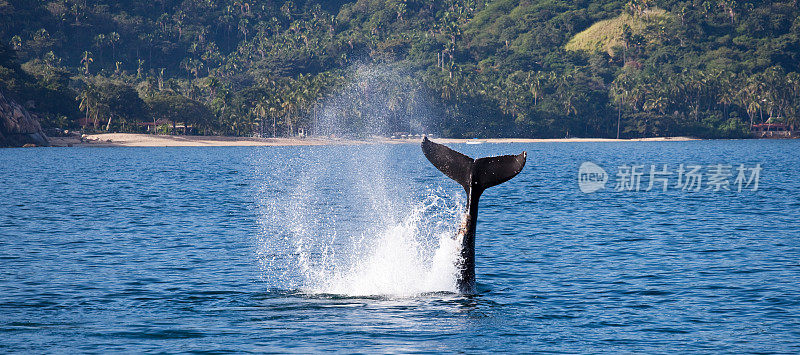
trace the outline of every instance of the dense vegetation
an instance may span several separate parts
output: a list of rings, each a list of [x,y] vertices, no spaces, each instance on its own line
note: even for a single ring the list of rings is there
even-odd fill
[[[157,0],[152,2],[93,0],[0,0],[0,89],[23,102],[41,117],[44,126],[91,130],[143,132],[149,123],[165,133],[190,125],[196,134],[269,135],[287,136],[314,129],[315,114],[325,100],[348,84],[357,65],[376,65],[396,70],[427,94],[430,108],[426,130],[453,137],[496,136],[537,137],[585,136],[622,137],[685,135],[704,137],[743,137],[751,123],[780,122],[796,125],[800,106],[800,12],[797,1],[673,1],[443,0],[271,1],[249,0]],[[402,124],[405,116],[414,115],[419,96],[397,89],[396,98],[385,105],[396,123],[386,127],[384,133],[414,129]]]

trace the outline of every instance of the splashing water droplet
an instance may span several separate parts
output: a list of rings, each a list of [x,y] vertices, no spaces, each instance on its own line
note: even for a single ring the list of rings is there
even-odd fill
[[[453,233],[452,227],[441,230],[424,230],[429,224],[426,219],[442,217],[429,213],[441,197],[432,196],[423,202],[401,223],[387,226],[385,230],[373,238],[363,240],[362,245],[352,246],[365,251],[354,259],[345,261],[340,268],[321,268],[324,272],[308,275],[305,292],[316,293],[339,294],[353,296],[386,295],[399,296],[410,296],[437,291],[457,292],[456,277],[457,273],[456,264],[459,253],[459,247],[452,237]]]
[[[298,147],[289,161],[274,162],[287,156],[255,157],[258,161],[264,161],[263,182],[257,192],[262,230],[258,237],[258,255],[264,279],[270,287],[313,294],[333,294],[349,296],[379,296],[402,297],[435,292],[457,292],[456,277],[460,246],[453,239],[464,205],[462,194],[449,195],[441,189],[420,191],[421,186],[410,181],[409,173],[419,171],[419,167],[399,164],[398,152],[410,153],[411,146],[377,145]],[[431,115],[422,85],[409,74],[386,65],[354,67],[351,84],[344,86],[339,94],[327,99],[315,120],[313,131],[317,135],[365,137],[388,134],[398,130],[411,133],[425,133],[423,121]]]
[[[376,136],[388,137],[394,134],[419,134],[430,133],[430,129],[435,126],[431,99],[432,95],[420,79],[409,71],[395,64],[369,65],[353,65],[349,72],[350,80],[338,92],[325,100],[319,114],[314,116],[313,134],[323,136],[365,138]]]

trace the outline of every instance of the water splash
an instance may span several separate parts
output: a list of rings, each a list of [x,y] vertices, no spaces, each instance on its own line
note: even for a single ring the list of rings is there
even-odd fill
[[[441,196],[431,195],[426,200],[421,202],[407,218],[400,223],[386,226],[384,230],[373,238],[363,238],[351,248],[354,253],[338,267],[313,269],[309,268],[304,270],[305,278],[308,282],[302,290],[312,293],[340,294],[345,295],[378,295],[409,296],[438,291],[457,292],[456,278],[457,272],[456,263],[459,253],[459,245],[452,239],[453,231],[451,227],[439,228],[431,228],[431,222],[443,220],[441,214],[453,213],[445,209],[439,212],[433,212],[441,204],[445,202]]]
[[[337,179],[330,178],[343,163],[327,167],[321,162],[305,165],[318,174],[302,174],[291,191],[285,191],[281,194],[269,188],[264,189],[260,203],[262,208],[262,232],[259,239],[259,256],[265,280],[271,287],[298,291],[311,294],[332,294],[348,296],[381,296],[404,297],[434,292],[457,292],[456,280],[459,245],[453,240],[458,220],[461,216],[464,202],[461,195],[448,195],[443,189],[428,189],[411,196],[405,196],[397,191],[406,187],[402,184],[391,186],[385,183],[398,177],[387,178],[385,173],[356,171]],[[350,157],[355,160],[360,154],[354,153]]]
[[[440,189],[420,190],[420,184],[411,182],[409,176],[419,174],[419,163],[408,167],[397,160],[400,152],[409,153],[410,146],[380,145],[355,145],[357,146],[300,147],[291,161],[266,164],[262,173],[263,183],[257,192],[259,208],[262,212],[258,249],[264,279],[270,287],[314,294],[333,294],[349,296],[378,296],[403,297],[434,292],[455,292],[459,246],[452,240],[465,203],[461,194],[449,195]],[[389,65],[361,65],[352,69],[352,81],[336,95],[327,99],[315,120],[314,133],[320,135],[367,137],[377,135],[385,136],[397,131],[423,134],[429,112],[422,85],[410,75]],[[255,157],[261,161],[272,161],[267,157]]]
[[[353,66],[350,70],[350,79],[346,85],[323,102],[322,109],[314,118],[314,135],[363,138],[373,136],[390,136],[395,133],[418,134],[428,133],[432,125],[431,94],[420,80],[408,70],[401,67],[397,64],[363,64]]]

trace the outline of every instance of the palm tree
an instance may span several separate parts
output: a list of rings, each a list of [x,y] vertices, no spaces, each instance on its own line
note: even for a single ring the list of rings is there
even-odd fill
[[[793,72],[787,75],[788,95],[789,95],[790,103],[787,108],[786,117],[786,122],[790,125],[791,131],[795,131],[799,119],[798,114],[800,114],[800,91],[800,74]]]
[[[274,139],[277,135],[277,117],[279,109],[274,105],[278,102],[273,100],[273,102],[272,100],[273,105],[270,105],[269,109],[270,115],[272,118],[272,136]]]
[[[621,113],[623,108],[625,104],[625,98],[628,92],[624,85],[622,81],[623,77],[619,77],[612,83],[611,90],[612,99],[614,103],[618,110],[618,114],[616,135],[616,139],[620,139]]]
[[[109,42],[112,46],[112,58],[115,62],[116,60],[116,45],[120,40],[120,35],[116,32],[110,32],[107,38]]]
[[[238,30],[243,34],[244,38],[244,42],[247,42],[247,38],[248,30],[249,20],[245,19],[241,19],[238,25]]]
[[[18,51],[22,49],[22,40],[20,36],[18,35],[14,35],[11,40],[11,44],[13,49]]]
[[[163,90],[164,82],[164,73],[166,68],[160,68],[158,79],[158,90],[161,91]]]
[[[718,96],[718,102],[723,105],[723,117],[727,120],[729,117],[729,107],[735,102],[737,93],[735,88],[739,85],[735,82],[735,78],[731,73],[722,77],[720,82],[720,86]]]
[[[141,59],[137,59],[137,79],[140,79],[142,75],[143,67],[145,61]]]
[[[102,61],[103,53],[103,48],[106,44],[106,35],[104,34],[99,34],[94,38],[95,46],[99,49],[100,53],[100,57]]]
[[[541,86],[541,82],[543,78],[542,72],[537,71],[530,82],[530,92],[533,96],[534,102],[534,106],[537,106],[538,100],[542,92]],[[529,77],[530,80],[530,74]]]
[[[689,100],[693,100],[692,104],[694,113],[695,121],[699,123],[699,112],[702,101],[701,102],[701,97],[705,92],[707,88],[708,84],[708,75],[702,71],[693,71],[689,73],[687,78],[689,82],[689,86],[691,93],[695,96],[692,98],[688,98]]]
[[[737,2],[734,0],[722,0],[718,2],[719,4],[718,6],[722,8],[725,13],[726,11],[730,18],[732,24],[736,23],[735,22],[736,10],[738,6]]]
[[[291,136],[293,131],[293,119],[292,115],[297,109],[297,105],[294,101],[295,97],[293,97],[295,93],[287,90],[285,99],[283,100],[281,105],[285,119],[285,123],[287,128],[286,136]]]
[[[97,100],[94,86],[88,82],[86,88],[78,94],[75,101],[79,101],[79,111],[85,111],[85,119],[81,123],[81,134],[85,129],[86,119],[90,118],[90,111],[96,106]],[[96,121],[95,123],[95,129],[96,127]]]
[[[177,28],[178,32],[178,40],[181,40],[182,38],[184,20],[186,16],[184,12],[180,10],[179,10],[175,13],[174,17],[175,21],[175,27]]]
[[[84,70],[84,74],[87,75],[89,74],[89,65],[93,62],[92,53],[88,51],[84,51],[82,60],[81,61],[82,66],[83,64]]]
[[[754,119],[758,112],[762,110],[762,103],[765,99],[761,99],[762,83],[756,76],[752,76],[747,79],[747,84],[740,90],[738,95],[740,104],[746,111],[750,119],[750,128],[754,123]]]
[[[58,65],[59,65],[61,60],[57,57],[53,51],[48,51],[48,52],[44,54],[44,61],[48,66],[52,68],[57,66]]]
[[[648,96],[643,105],[644,110],[649,111],[655,111],[662,115],[665,114],[666,109],[669,103],[668,99],[664,96],[656,92]]]
[[[256,115],[258,119],[259,125],[259,136],[263,136],[264,119],[268,110],[265,101],[266,101],[263,96],[260,101],[251,109],[252,114]]]

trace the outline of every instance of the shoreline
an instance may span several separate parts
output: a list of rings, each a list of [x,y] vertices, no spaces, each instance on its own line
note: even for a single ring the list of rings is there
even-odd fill
[[[400,139],[378,138],[371,140],[358,140],[314,137],[310,138],[264,138],[213,136],[153,135],[149,134],[122,133],[105,133],[85,135],[83,141],[77,137],[50,137],[51,147],[187,147],[254,146],[298,146],[331,145],[386,144],[398,144],[419,143],[422,138],[404,138]],[[554,138],[550,139],[516,138],[463,139],[443,138],[433,138],[436,142],[447,143],[470,143],[474,144],[489,143],[530,143],[553,142],[660,142],[700,140],[695,138],[685,137],[657,137],[653,138],[625,139],[595,138]]]

